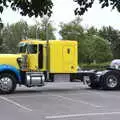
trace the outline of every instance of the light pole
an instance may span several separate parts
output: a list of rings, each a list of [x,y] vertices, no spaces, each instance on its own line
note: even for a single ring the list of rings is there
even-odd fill
[[[41,31],[41,26],[38,25],[36,28],[36,39],[39,39],[39,34],[38,33],[40,29]]]
[[[49,18],[46,18],[45,30],[46,34],[46,46],[47,44],[46,49],[46,69],[47,77],[46,78],[48,82],[49,80],[49,38],[48,34],[49,30],[48,32],[49,24]]]

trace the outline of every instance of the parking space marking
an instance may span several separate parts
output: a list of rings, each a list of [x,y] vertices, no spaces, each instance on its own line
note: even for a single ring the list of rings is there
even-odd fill
[[[39,94],[35,95],[30,95],[32,94],[28,95],[24,96],[26,95],[14,96],[6,97],[9,98],[25,98],[34,97],[38,97],[42,96],[40,97],[48,96],[52,96],[50,95],[41,95]]]
[[[29,97],[27,98],[32,97],[44,97],[45,95],[45,97],[49,96],[53,96],[53,94],[41,94],[43,95],[39,94],[32,94],[34,95],[29,94],[31,95],[28,95],[24,96],[26,95],[14,96],[9,96],[6,98],[25,98]],[[76,94],[78,93],[73,94],[72,92],[72,94],[68,93],[67,95],[85,95],[87,94],[88,95],[90,93],[84,93]],[[62,93],[62,95],[66,95],[65,93]],[[56,95],[55,93],[54,95]],[[60,92],[60,94],[61,94],[61,93]]]
[[[60,95],[51,95],[53,96],[61,98],[69,101],[77,103],[81,103],[87,105],[97,108],[104,107],[99,105],[94,104],[84,101],[80,100],[76,100],[69,97],[65,97]]]
[[[0,99],[1,99],[16,106],[24,110],[30,111],[31,112],[33,110],[20,104],[19,103],[5,97],[1,96],[0,95]]]
[[[120,115],[120,112],[103,112],[105,113],[99,112],[101,113],[91,113],[77,114],[72,114],[62,115],[50,116],[46,116],[45,119],[59,119],[66,118],[79,117],[84,117],[95,116],[108,115]]]

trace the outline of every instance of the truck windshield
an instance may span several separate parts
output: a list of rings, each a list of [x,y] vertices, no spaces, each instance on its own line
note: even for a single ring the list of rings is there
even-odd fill
[[[34,45],[31,44],[21,43],[18,45],[19,50],[18,48],[18,53],[26,53],[27,52],[32,54],[36,54],[37,52],[37,45],[32,44]]]
[[[26,53],[27,47],[28,45],[25,43],[19,43],[18,46],[18,53]]]

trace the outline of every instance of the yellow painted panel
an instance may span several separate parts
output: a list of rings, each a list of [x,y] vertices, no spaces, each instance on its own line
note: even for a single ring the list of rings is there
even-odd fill
[[[20,69],[18,63],[17,62],[17,58],[22,56],[19,54],[0,54],[0,65],[3,64],[9,65],[14,67],[18,69]]]
[[[38,70],[38,54],[28,54],[28,69],[33,70]]]
[[[50,51],[49,51],[50,56],[49,60],[50,58],[50,67],[49,71],[52,73],[73,73],[77,71],[77,42],[75,41],[64,41],[60,40],[62,41],[57,41],[53,42],[55,41],[50,42]]]

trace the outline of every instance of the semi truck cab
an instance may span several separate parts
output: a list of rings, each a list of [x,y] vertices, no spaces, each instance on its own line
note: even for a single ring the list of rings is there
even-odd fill
[[[18,59],[22,62],[22,58],[24,61],[26,58],[26,71],[37,71],[35,72],[40,71],[45,71],[46,69],[46,45],[44,41],[40,42],[35,41],[31,41],[23,40],[25,41],[21,41],[18,45],[18,54],[21,54],[22,56],[23,57]],[[23,67],[25,65],[20,65]],[[24,64],[25,60],[23,63]]]

